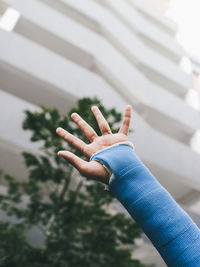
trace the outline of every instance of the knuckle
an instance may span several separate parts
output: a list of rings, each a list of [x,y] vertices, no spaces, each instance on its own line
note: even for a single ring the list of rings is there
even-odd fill
[[[111,134],[111,130],[107,129],[104,131],[104,134]]]
[[[75,146],[76,144],[75,140],[73,139],[71,139],[70,142],[72,146]]]
[[[68,135],[66,131],[63,135],[63,138],[67,140],[68,140]]]
[[[80,173],[83,175],[87,175],[88,173],[88,168],[86,164],[83,164],[80,168]]]
[[[81,148],[81,151],[83,154],[87,154],[87,145],[83,145]]]
[[[78,123],[79,126],[82,127],[85,125],[85,124],[83,120],[79,120]]]
[[[93,140],[97,137],[95,133],[93,132],[91,132],[90,136],[92,141]]]

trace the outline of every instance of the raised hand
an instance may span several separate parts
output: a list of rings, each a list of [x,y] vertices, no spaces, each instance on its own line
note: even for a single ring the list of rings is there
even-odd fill
[[[76,113],[72,113],[71,117],[74,121],[80,128],[91,143],[87,144],[75,136],[74,136],[62,128],[57,128],[56,133],[69,143],[79,150],[89,159],[95,153],[99,151],[117,143],[122,142],[128,141],[128,133],[131,117],[131,106],[126,107],[124,116],[122,124],[120,129],[117,134],[112,134],[111,130],[107,122],[101,112],[96,105],[91,108],[91,109],[96,119],[102,134],[101,137],[97,135],[93,128]],[[82,159],[71,152],[67,151],[59,151],[58,155],[68,160],[83,176],[97,180],[102,182],[108,184],[109,180],[109,175],[105,168],[97,161],[90,161],[88,162]]]

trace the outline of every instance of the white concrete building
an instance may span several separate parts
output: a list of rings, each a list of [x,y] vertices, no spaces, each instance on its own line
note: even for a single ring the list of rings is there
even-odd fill
[[[108,107],[115,107],[119,111],[123,112],[125,104],[130,103],[134,109],[132,126],[135,130],[129,139],[135,143],[137,153],[158,179],[170,192],[178,202],[188,208],[199,200],[200,194],[200,155],[191,149],[190,140],[200,128],[200,113],[186,103],[185,97],[192,86],[191,74],[185,73],[180,64],[185,55],[183,50],[175,40],[176,26],[152,6],[156,4],[163,13],[168,1],[151,1],[151,6],[146,5],[148,1],[134,0],[8,0],[0,0],[0,122],[0,169],[22,178],[26,173],[20,153],[25,150],[37,150],[36,146],[29,143],[29,135],[21,129],[25,109],[35,110],[40,105],[56,107],[62,112],[69,110],[79,97],[96,96],[101,99],[103,104]],[[137,256],[149,264],[155,262],[160,266],[165,266],[149,244],[145,243],[145,250],[140,248],[142,244],[138,246]]]

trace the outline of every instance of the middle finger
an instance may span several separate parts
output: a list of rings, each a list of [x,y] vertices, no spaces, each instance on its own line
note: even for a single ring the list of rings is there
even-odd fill
[[[108,123],[97,106],[93,106],[92,109],[92,111],[96,119],[99,126],[100,130],[102,134],[103,135],[107,134],[111,134],[112,133]]]

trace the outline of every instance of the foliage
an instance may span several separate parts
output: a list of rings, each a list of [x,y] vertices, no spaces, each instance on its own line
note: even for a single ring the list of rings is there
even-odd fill
[[[31,132],[31,141],[40,143],[40,152],[36,155],[24,151],[23,155],[28,172],[28,178],[23,181],[9,175],[4,176],[8,186],[8,191],[6,195],[0,195],[0,207],[10,216],[15,216],[17,220],[16,224],[0,223],[0,266],[9,267],[34,266],[69,267],[101,267],[105,266],[114,267],[125,267],[144,266],[131,258],[135,238],[140,236],[141,231],[134,221],[121,214],[112,215],[108,212],[108,208],[114,199],[109,192],[104,190],[100,184],[81,178],[68,162],[57,156],[57,151],[61,149],[69,149],[82,157],[81,153],[64,142],[55,132],[56,128],[60,126],[87,142],[86,138],[78,127],[70,120],[70,113],[77,112],[100,134],[97,123],[90,110],[92,105],[98,105],[108,121],[113,132],[117,131],[121,116],[115,109],[107,109],[103,107],[98,99],[85,98],[78,101],[77,105],[66,115],[59,114],[58,110],[42,107],[40,111],[34,112],[26,111],[26,116],[22,128]],[[36,225],[44,237],[44,242],[41,247],[36,248],[29,243],[26,238],[26,232]]]

